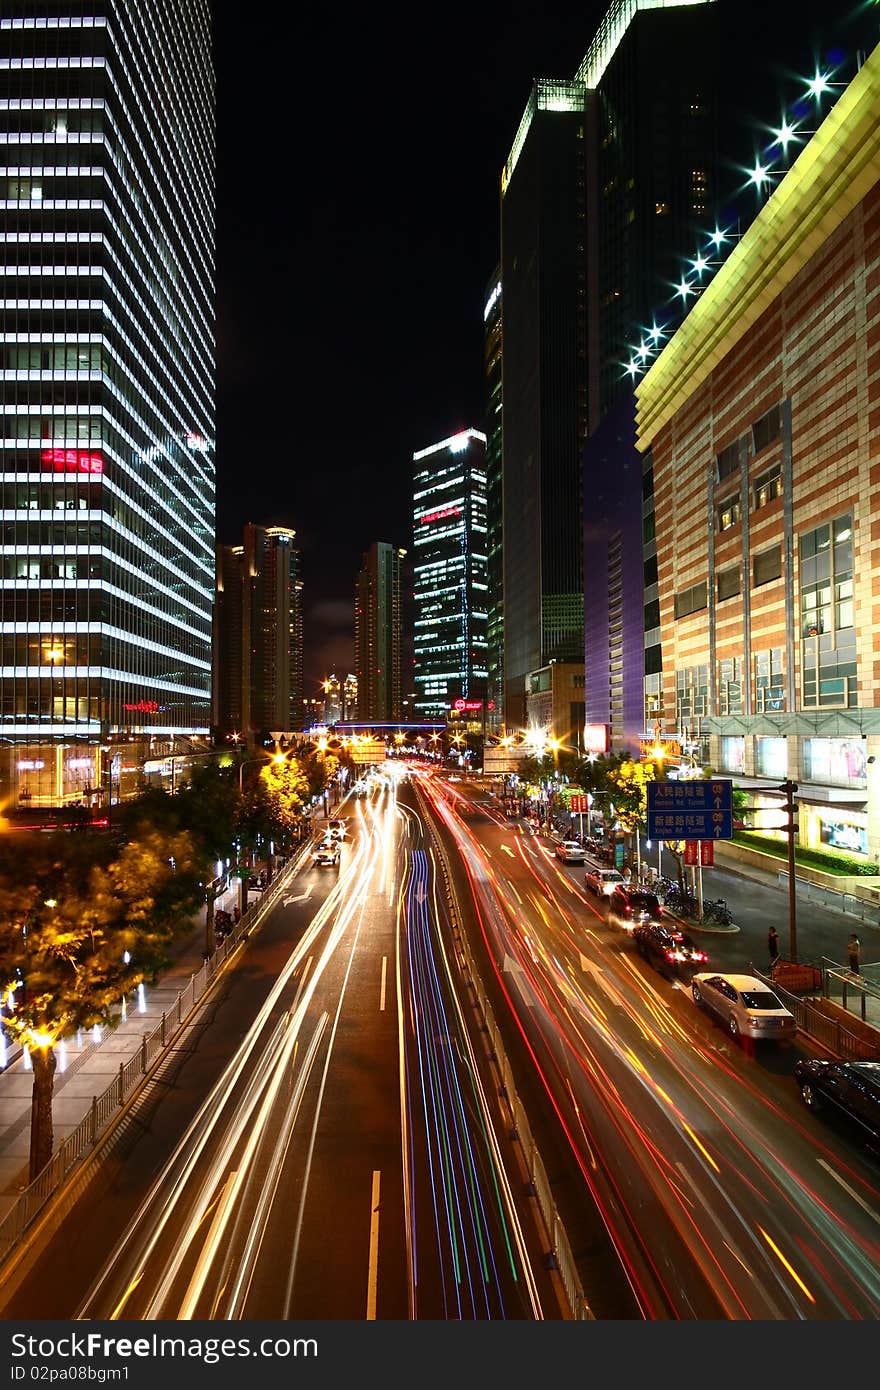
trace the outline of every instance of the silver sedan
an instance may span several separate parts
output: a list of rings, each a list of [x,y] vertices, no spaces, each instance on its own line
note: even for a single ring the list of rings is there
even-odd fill
[[[702,972],[692,977],[692,994],[695,1003],[712,1011],[723,1021],[733,1036],[741,1035],[754,1039],[777,1040],[792,1036],[796,1030],[796,1019],[772,991],[758,979],[749,975]]]

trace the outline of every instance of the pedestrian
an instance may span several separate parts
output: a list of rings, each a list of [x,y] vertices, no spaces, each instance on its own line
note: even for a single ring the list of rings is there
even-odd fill
[[[771,976],[775,967],[779,957],[779,942],[778,933],[775,926],[771,925],[769,929],[767,941]]]
[[[851,932],[847,946],[849,965],[849,969],[852,974],[860,974],[860,940],[855,932]]]

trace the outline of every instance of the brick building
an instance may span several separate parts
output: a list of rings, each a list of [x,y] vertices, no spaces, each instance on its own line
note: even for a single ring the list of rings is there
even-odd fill
[[[880,46],[868,58],[637,388],[638,446],[644,457],[646,490],[653,489],[654,525],[660,605],[663,727],[744,787],[797,780],[801,844],[836,847],[875,862],[880,856],[880,585]]]

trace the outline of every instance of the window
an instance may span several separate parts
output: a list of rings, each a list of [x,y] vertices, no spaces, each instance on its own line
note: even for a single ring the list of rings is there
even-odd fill
[[[753,446],[755,455],[781,437],[781,406],[775,405],[752,425]]]
[[[738,469],[740,452],[739,441],[735,441],[723,449],[717,456],[717,480],[721,481],[732,474]]]
[[[753,563],[753,586],[758,587],[779,578],[782,572],[781,546],[777,545],[754,556]]]
[[[644,585],[647,587],[658,582],[658,567],[657,556],[647,558],[644,563]]]
[[[676,671],[676,719],[679,729],[690,725],[691,721],[707,714],[708,698],[708,667],[704,665]]]
[[[785,709],[783,677],[782,648],[775,648],[754,654],[754,685],[756,714],[770,711],[781,711]]]
[[[720,533],[740,523],[741,509],[739,494],[718,505],[716,512],[717,528]]]
[[[822,525],[800,538],[800,590],[803,639],[854,627],[853,582],[853,553],[851,516],[847,514],[837,519],[832,525]]]
[[[740,656],[720,660],[719,667],[718,713],[723,716],[743,713],[742,685],[743,681],[743,660]]]
[[[677,619],[707,608],[707,584],[705,580],[675,595],[674,604],[674,615]]]
[[[755,481],[754,490],[754,505],[756,510],[765,506],[782,495],[781,467],[778,465],[762,475]]]
[[[717,600],[721,602],[740,594],[742,589],[741,580],[741,572],[739,564],[717,572]]]

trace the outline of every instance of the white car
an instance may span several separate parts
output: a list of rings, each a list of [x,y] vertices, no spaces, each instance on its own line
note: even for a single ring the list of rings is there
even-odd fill
[[[330,819],[327,828],[327,833],[335,839],[342,840],[346,839],[346,827],[344,819]]]
[[[610,896],[616,886],[625,882],[622,874],[618,870],[607,868],[595,868],[586,870],[585,879],[586,886],[600,896]]]
[[[555,856],[564,862],[577,863],[581,864],[585,862],[584,848],[576,841],[568,841],[565,840],[557,842],[555,846]]]
[[[776,1040],[793,1036],[796,1030],[796,1021],[793,1015],[761,980],[745,974],[714,974],[710,972],[702,972],[693,976],[691,984],[694,1002],[717,1014],[734,1037],[741,1035],[755,1039]]]
[[[340,863],[340,843],[331,839],[318,844],[312,854],[313,864],[320,866],[328,866],[335,867]]]

